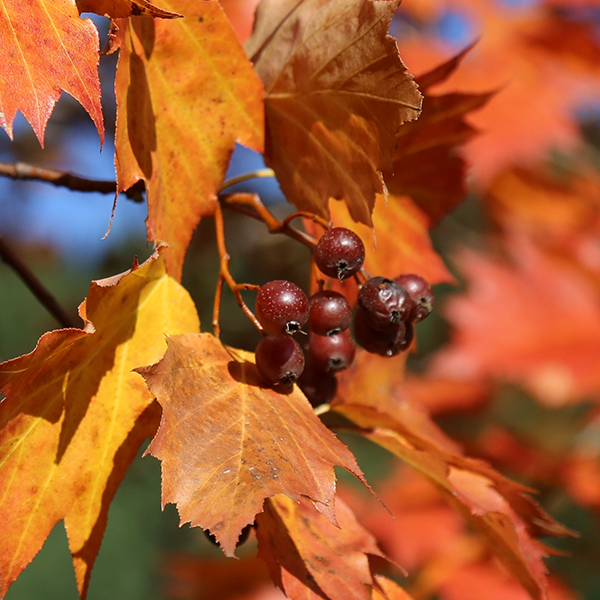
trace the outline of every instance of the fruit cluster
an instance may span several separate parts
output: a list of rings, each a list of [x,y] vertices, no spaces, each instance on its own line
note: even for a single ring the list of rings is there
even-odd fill
[[[321,290],[309,298],[297,285],[285,280],[270,281],[258,290],[255,310],[257,318],[266,334],[256,348],[256,365],[263,378],[273,385],[297,383],[314,406],[333,399],[337,388],[336,373],[349,367],[353,361],[356,349],[355,342],[369,352],[390,357],[408,349],[414,337],[414,323],[419,322],[431,312],[434,300],[433,290],[421,276],[413,274],[405,274],[391,279],[379,276],[370,278],[360,287],[356,312],[353,318],[353,311],[345,296],[335,291]],[[337,227],[328,230],[323,234],[313,252],[316,265],[323,274],[341,281],[360,273],[365,257],[365,248],[359,236],[345,228]],[[293,336],[306,327],[309,331],[304,351]],[[349,332],[354,323],[354,338]]]

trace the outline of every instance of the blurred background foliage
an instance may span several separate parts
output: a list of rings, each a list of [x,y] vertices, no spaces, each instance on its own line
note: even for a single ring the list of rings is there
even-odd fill
[[[120,197],[110,235],[105,238],[113,202],[111,196],[77,193],[40,183],[0,179],[0,235],[32,269],[65,308],[74,315],[91,282],[129,269],[135,255],[142,261],[150,255],[144,232],[145,207]],[[176,509],[171,505],[160,511],[160,467],[158,461],[139,452],[112,504],[105,536],[92,578],[88,599],[157,600],[172,597],[186,597],[185,587],[167,586],[166,569],[170,557],[184,553],[213,560],[226,561],[201,533],[186,526],[179,528]],[[13,144],[0,133],[0,161],[20,161],[67,170],[94,179],[113,179],[114,95],[112,89],[116,57],[102,57],[101,70],[107,141],[100,154],[97,134],[83,109],[73,100],[63,96],[49,123],[43,151],[28,125],[18,117]],[[508,383],[495,389],[492,396],[475,408],[438,414],[438,422],[473,455],[482,455],[481,436],[499,426],[548,450],[550,458],[567,446],[594,405],[585,403],[553,409],[540,406],[522,388]],[[551,542],[571,556],[551,558],[550,565],[583,600],[600,599],[600,525],[598,512],[574,501],[561,487],[525,476],[522,469],[505,469],[506,474],[540,490],[539,501],[556,519],[579,532],[580,538]],[[438,310],[418,328],[419,351],[409,359],[409,369],[416,373],[426,370],[428,357],[449,341],[450,327],[444,318],[445,299],[461,292],[464,286],[452,260],[459,246],[470,245],[478,250],[489,247],[488,234],[495,229],[480,197],[473,193],[431,232],[434,244],[456,275],[458,286],[437,286]],[[307,249],[283,237],[267,235],[264,225],[234,213],[226,215],[226,231],[234,279],[258,284],[285,277],[307,288]],[[8,266],[0,262],[0,361],[30,352],[43,332],[59,327]],[[43,549],[9,591],[6,600],[68,600],[78,598],[64,528],[59,523],[46,542]],[[188,253],[182,281],[197,303],[204,330],[209,330],[218,265],[212,219],[202,220]],[[420,21],[415,13],[394,21],[392,31],[399,36],[410,35],[416,31],[442,39],[449,54],[467,45],[480,33],[470,11],[449,8],[434,19]],[[259,336],[226,291],[222,302],[224,342],[253,350]],[[356,452],[360,463],[375,490],[393,465],[386,452],[351,436],[341,436]],[[590,151],[600,156],[600,126],[597,107],[590,106],[578,113],[581,136]],[[276,214],[286,214],[289,208],[273,180],[246,184],[243,191],[257,191]],[[261,168],[261,158],[242,148],[236,150],[229,175]],[[507,1],[516,11],[536,0]],[[103,39],[106,35],[107,22],[96,17]],[[241,554],[254,552],[253,540]],[[597,10],[585,18],[600,20]],[[557,153],[555,160],[558,165],[565,157]]]

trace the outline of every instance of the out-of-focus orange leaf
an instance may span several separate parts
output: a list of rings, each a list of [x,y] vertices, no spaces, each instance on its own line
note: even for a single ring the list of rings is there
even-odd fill
[[[358,523],[349,507],[340,499],[336,499],[336,513],[339,529],[318,512],[310,501],[306,499],[296,502],[288,497],[280,495],[268,500],[265,504],[265,511],[257,516],[257,536],[259,543],[259,556],[266,561],[273,581],[293,600],[304,598],[343,598],[347,600],[366,600],[370,598],[373,579],[367,555],[384,557],[373,536]]]
[[[427,374],[418,376],[408,373],[396,391],[399,398],[405,399],[411,403],[423,406],[431,414],[446,414],[477,409],[486,403],[490,393],[490,387],[488,383],[475,379],[463,380],[447,378],[440,378]]]
[[[166,255],[169,273],[179,280],[187,247],[201,217],[213,213],[219,191],[236,141],[262,152],[264,133],[262,87],[218,1],[171,0],[160,3],[167,9],[184,14],[186,18],[175,20],[155,20],[147,17],[118,22],[120,53],[115,86],[118,101],[117,114],[116,155],[118,191],[127,189],[140,179],[145,179],[149,202],[147,225],[149,239],[167,242],[170,246]]]
[[[492,95],[491,93],[469,94],[459,94],[455,93],[437,96],[431,94],[430,88],[445,81],[456,69],[470,48],[430,71],[415,79],[424,96],[423,109],[419,119],[400,128],[394,153],[392,170],[383,174],[386,184],[391,193],[410,196],[428,216],[432,224],[456,207],[467,193],[465,183],[466,163],[457,150],[478,132],[466,122],[465,117],[484,106]]]
[[[249,600],[253,597],[257,600],[262,596],[260,592],[268,588],[276,589],[271,582],[265,563],[259,558],[246,556],[235,562],[221,557],[217,560],[202,558],[188,554],[174,553],[167,557],[165,570],[166,582],[165,591],[167,597],[182,600],[205,600],[209,599],[230,600]],[[277,598],[284,598],[281,592],[277,591]]]
[[[261,0],[219,0],[224,9],[236,32],[239,40],[243,42],[251,35],[256,8]]]
[[[64,518],[80,594],[85,595],[92,567],[101,542],[110,503],[126,470],[144,439],[155,431],[158,424],[158,409],[140,376],[132,371],[134,367],[159,360],[165,350],[164,334],[198,330],[199,324],[194,305],[187,292],[166,274],[162,256],[155,255],[145,263],[122,275],[93,283],[86,301],[80,306],[80,314],[86,324],[84,330],[66,329],[44,334],[33,352],[0,365],[0,388],[7,396],[0,404],[0,513],[3,523],[0,539],[0,597],[36,554],[56,523]]]
[[[112,18],[123,18],[131,16],[145,16],[159,18],[175,18],[183,16],[181,15],[161,8],[146,0],[75,0],[80,13],[85,12],[92,12]]]
[[[390,170],[396,132],[402,123],[416,118],[420,112],[421,96],[399,57],[396,42],[386,34],[391,18],[400,0],[335,0],[325,3],[315,0],[263,0],[258,8],[254,30],[245,47],[265,86],[267,127],[266,146],[266,162],[274,169],[287,199],[301,209],[327,216],[329,197],[345,201],[354,220],[370,225],[376,193],[385,193],[380,170]]]
[[[253,363],[249,362],[253,355],[240,351],[229,350],[210,334],[176,336],[169,338],[167,352],[160,363],[140,370],[163,409],[161,425],[148,451],[162,461],[162,503],[177,503],[181,520],[211,530],[227,555],[232,557],[242,527],[254,521],[266,498],[282,493],[296,499],[306,496],[312,499],[319,510],[334,523],[335,476],[333,466],[342,466],[364,481],[352,453],[322,424],[301,392],[296,389],[288,393],[279,393],[265,386]]]
[[[564,171],[560,177],[538,170],[529,170],[518,168],[503,171],[494,180],[485,199],[488,209],[496,222],[506,231],[524,234],[538,245],[571,259],[596,275],[600,275],[600,251],[597,241],[600,231],[600,178],[580,160],[577,171]]]
[[[540,600],[546,597],[546,568],[542,559],[552,551],[534,538],[541,536],[556,535],[570,535],[569,531],[556,522],[539,507],[527,494],[530,490],[502,476],[485,463],[449,451],[421,435],[418,429],[396,418],[366,406],[341,404],[332,409],[362,428],[361,434],[397,455],[407,464],[422,473],[437,485],[446,498],[461,511],[482,534],[497,554],[534,599]]]
[[[455,0],[445,3],[435,1],[427,4],[433,9],[426,18],[438,18],[442,11],[459,11],[473,24],[473,37],[480,41],[452,77],[436,89],[437,93],[461,91],[472,93],[500,89],[487,105],[469,117],[469,121],[481,134],[467,142],[464,151],[474,183],[486,187],[497,173],[510,165],[533,165],[545,159],[548,152],[556,148],[563,152],[573,148],[581,138],[575,109],[586,103],[596,102],[600,95],[597,77],[597,60],[593,59],[596,71],[592,73],[590,59],[594,51],[593,44],[582,49],[582,37],[572,36],[573,24],[544,2],[533,2],[524,7],[482,0]],[[413,72],[423,72],[444,59],[439,45],[433,37],[418,37],[400,42],[402,56]],[[419,12],[423,8],[406,4],[403,10]],[[593,30],[593,23],[582,24],[582,29]]]
[[[45,129],[56,102],[64,90],[80,102],[92,119],[103,143],[104,130],[98,73],[99,51],[99,41],[97,29],[90,19],[80,19],[74,0],[7,0],[0,6],[0,61],[3,71],[0,81],[0,124],[12,140],[13,132],[13,122],[17,111],[21,111],[32,127],[38,139],[43,147]]]
[[[511,380],[524,386],[547,404],[555,407],[600,391],[600,303],[596,286],[569,264],[545,253],[524,239],[515,237],[508,240],[511,253],[514,257],[512,263],[498,261],[484,255],[464,252],[458,262],[469,284],[467,292],[448,303],[447,314],[454,328],[451,344],[437,355],[433,371],[458,378],[491,377]]]

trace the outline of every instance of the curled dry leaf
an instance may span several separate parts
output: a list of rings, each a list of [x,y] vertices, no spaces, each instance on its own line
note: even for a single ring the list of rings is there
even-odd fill
[[[258,8],[253,34],[246,42],[245,48],[265,86],[266,96],[265,104],[267,124],[266,162],[274,169],[286,198],[300,209],[327,216],[329,197],[345,200],[353,220],[369,224],[376,194],[386,192],[380,171],[390,168],[396,133],[402,123],[416,118],[420,112],[421,95],[398,55],[397,44],[387,33],[391,17],[399,4],[398,0],[263,0]]]
[[[151,259],[120,276],[92,283],[88,297],[79,309],[86,329],[65,329],[43,334],[33,352],[0,365],[0,388],[7,397],[0,402],[0,517],[3,523],[0,538],[0,598],[40,549],[55,524],[64,518],[80,594],[85,596],[92,567],[101,543],[110,503],[141,443],[156,430],[160,413],[141,377],[131,371],[136,366],[159,360],[165,350],[164,334],[198,330],[199,324],[194,305],[187,292],[166,274],[164,259],[156,253]]]
[[[45,129],[55,104],[64,90],[81,103],[92,119],[103,143],[104,137],[104,127],[100,98],[101,94],[98,74],[99,52],[99,41],[97,29],[91,19],[80,19],[73,0],[5,0],[0,7],[0,63],[3,71],[0,80],[0,124],[12,139],[14,119],[17,111],[21,111],[32,127],[38,139],[43,147]]]
[[[185,15],[185,19],[159,20],[144,18],[119,22],[118,40],[120,52],[115,85],[118,102],[117,110],[116,155],[118,191],[126,190],[141,178],[145,180],[148,197],[148,239],[166,241],[169,245],[166,255],[169,273],[179,280],[187,247],[201,217],[213,214],[235,141],[262,152],[264,127],[262,86],[218,1],[166,0],[160,4],[165,8]]]
[[[333,466],[342,466],[363,481],[362,473],[350,451],[323,425],[299,389],[284,394],[265,387],[253,363],[249,362],[253,355],[240,351],[230,351],[216,338],[209,334],[174,336],[168,339],[168,351],[158,364],[138,369],[163,408],[161,426],[147,451],[162,461],[162,503],[176,503],[182,521],[211,530],[227,556],[233,556],[239,534],[244,526],[252,522],[261,510],[265,499],[281,493],[297,500],[302,496],[309,497],[321,513],[334,523],[335,476]]]
[[[273,581],[293,600],[304,598],[343,598],[347,600],[369,600],[374,588],[374,582],[367,555],[385,557],[371,534],[359,524],[351,510],[339,497],[336,501],[336,512],[339,528],[335,526],[315,509],[312,503],[306,499],[296,502],[285,496],[279,495],[266,501],[264,512],[257,517],[257,536],[259,543],[259,556],[266,561]]]

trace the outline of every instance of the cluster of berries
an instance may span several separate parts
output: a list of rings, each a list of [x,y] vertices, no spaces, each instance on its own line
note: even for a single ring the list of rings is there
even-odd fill
[[[309,299],[300,287],[286,280],[271,281],[259,289],[256,301],[256,316],[266,334],[256,348],[256,365],[263,378],[273,385],[297,383],[314,406],[329,401],[335,396],[337,385],[335,374],[351,366],[356,350],[355,342],[369,352],[390,357],[408,349],[414,336],[414,324],[427,316],[432,310],[434,298],[432,289],[422,277],[412,274],[405,274],[392,279],[381,277],[370,278],[361,286],[358,296],[358,306],[353,319],[353,311],[345,296],[337,292],[325,290],[317,292]],[[344,227],[331,228],[323,234],[314,250],[315,263],[323,274],[341,281],[360,272],[365,258],[365,248],[359,236]],[[304,351],[293,336],[307,326],[309,331]],[[354,321],[354,338],[349,332]]]

